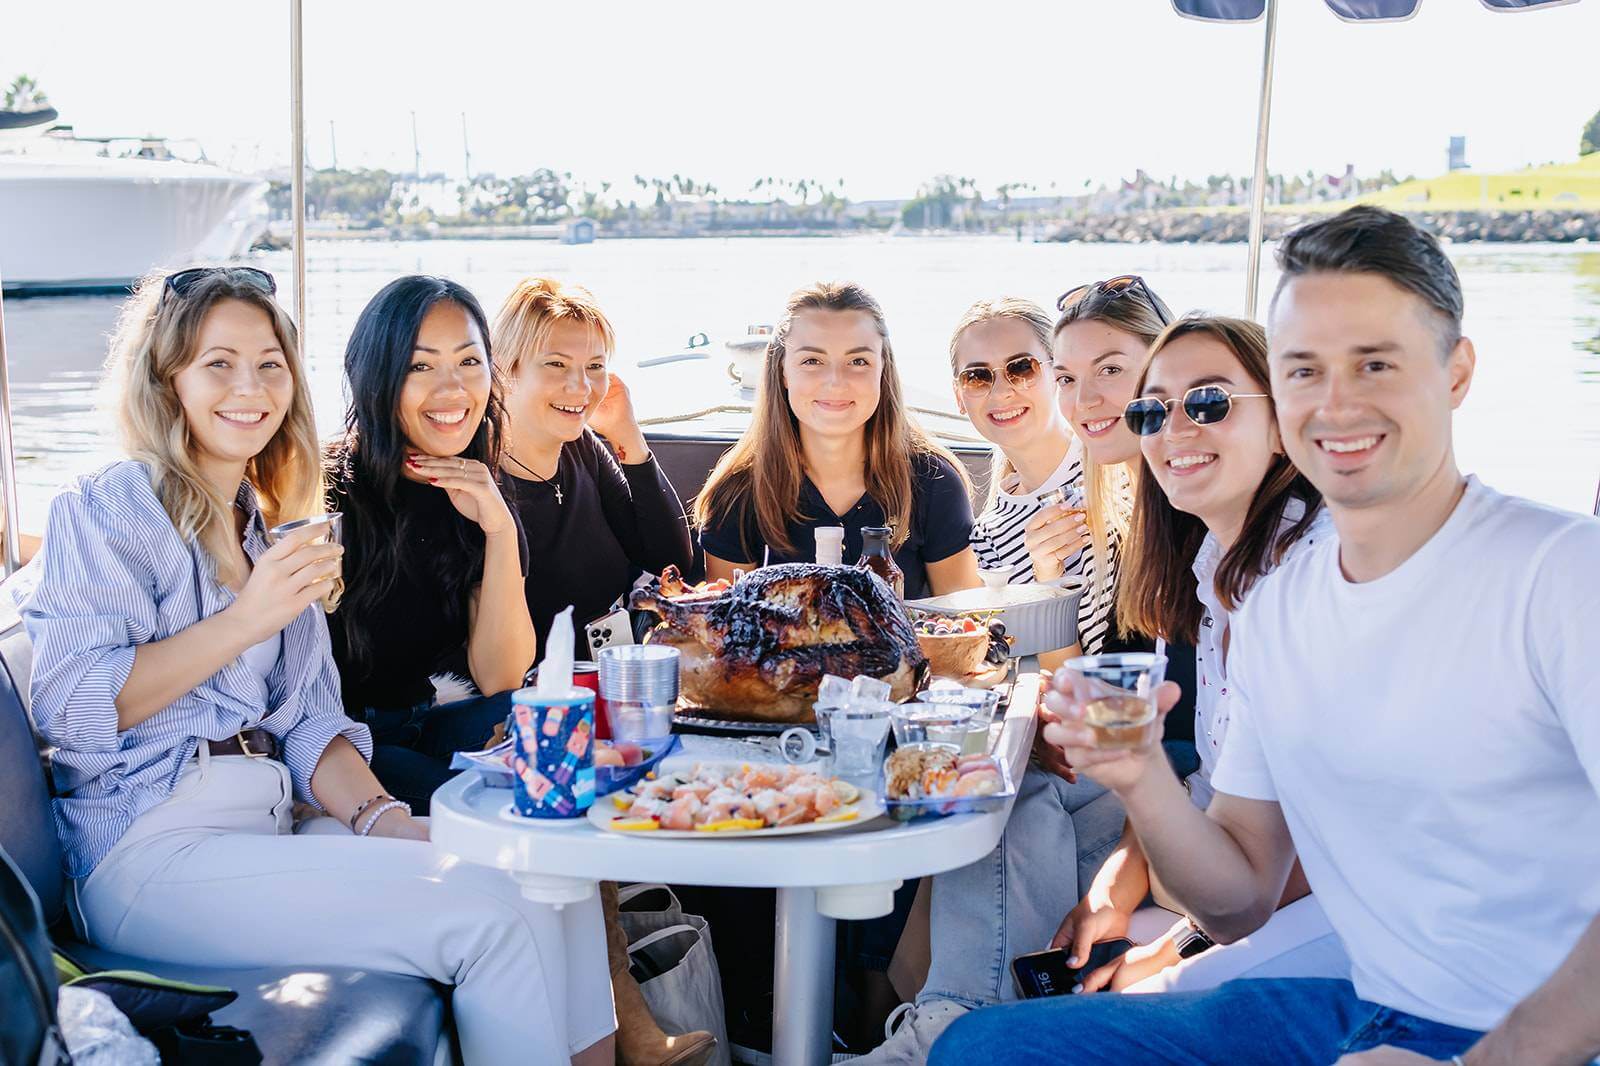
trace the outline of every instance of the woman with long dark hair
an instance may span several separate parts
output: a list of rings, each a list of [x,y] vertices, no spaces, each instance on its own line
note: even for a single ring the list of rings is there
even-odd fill
[[[450,777],[448,762],[452,752],[482,746],[509,711],[509,692],[520,686],[535,657],[536,643],[523,588],[528,556],[520,524],[500,492],[498,474],[504,418],[485,316],[475,296],[454,281],[410,275],[386,285],[361,312],[346,349],[345,370],[349,392],[345,434],[328,453],[328,477],[334,506],[344,514],[346,592],[331,622],[347,714],[374,730],[374,767],[402,797],[424,810],[432,791]],[[433,676],[463,674],[483,696],[448,703],[439,700]]]

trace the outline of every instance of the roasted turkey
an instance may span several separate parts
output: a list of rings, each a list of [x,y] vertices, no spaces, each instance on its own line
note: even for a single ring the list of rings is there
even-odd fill
[[[657,614],[662,621],[645,639],[678,647],[681,654],[680,697],[684,704],[728,719],[802,723],[814,721],[812,708],[822,676],[830,673],[849,678],[864,674],[888,681],[896,701],[912,696],[925,673],[926,661],[903,605],[880,577],[862,568],[808,564],[781,564],[761,568],[743,576],[726,591],[699,592],[684,584],[676,568],[669,567],[658,580],[632,594],[630,606]]]

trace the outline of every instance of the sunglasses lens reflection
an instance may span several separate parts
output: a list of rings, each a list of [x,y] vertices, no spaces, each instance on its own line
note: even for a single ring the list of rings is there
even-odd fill
[[[994,373],[990,368],[981,366],[964,369],[958,376],[958,381],[963,389],[975,391],[985,391],[993,387],[995,379]]]
[[[1005,370],[1008,380],[1014,385],[1020,387],[1031,386],[1037,379],[1040,369],[1040,364],[1038,360],[1032,357],[1022,357],[1007,363]]]
[[[1221,421],[1227,417],[1231,408],[1230,398],[1224,390],[1215,386],[1204,386],[1190,391],[1184,398],[1184,411],[1197,425],[1210,425]]]
[[[1149,436],[1160,432],[1164,425],[1167,410],[1160,400],[1151,398],[1133,400],[1125,409],[1124,419],[1131,431],[1138,436]]]

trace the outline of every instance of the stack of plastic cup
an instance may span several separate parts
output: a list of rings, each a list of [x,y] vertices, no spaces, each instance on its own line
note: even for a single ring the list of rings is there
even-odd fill
[[[613,738],[620,741],[637,742],[660,739],[669,735],[679,692],[679,651],[671,646],[650,644],[606,647],[599,652],[599,694],[604,703]]]

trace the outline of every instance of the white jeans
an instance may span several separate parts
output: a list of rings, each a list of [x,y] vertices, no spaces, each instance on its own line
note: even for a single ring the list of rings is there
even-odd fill
[[[184,769],[170,798],[138,817],[112,851],[77,888],[77,910],[88,940],[111,950],[177,963],[223,967],[342,966],[419,976],[453,986],[453,1015],[465,1063],[561,1063],[616,1029],[599,897],[560,910],[526,901],[506,873],[444,856],[425,843],[319,832],[295,836],[291,822],[292,786],[286,767],[273,760],[210,755],[204,743],[196,760]]]

